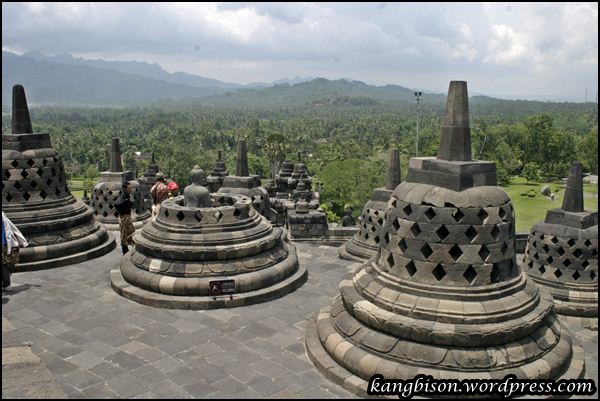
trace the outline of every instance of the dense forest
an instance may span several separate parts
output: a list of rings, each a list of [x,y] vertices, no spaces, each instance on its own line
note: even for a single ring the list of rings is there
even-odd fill
[[[72,177],[95,177],[108,166],[108,152],[111,136],[120,137],[125,167],[142,175],[149,162],[135,159],[135,152],[154,152],[161,170],[183,185],[187,184],[189,171],[196,163],[210,173],[218,150],[224,150],[229,171],[235,171],[235,143],[243,137],[248,141],[250,171],[264,178],[272,176],[286,158],[297,160],[299,151],[322,190],[322,200],[338,215],[348,203],[358,213],[374,187],[383,185],[389,148],[400,148],[402,172],[406,174],[408,158],[415,156],[416,122],[414,95],[408,93],[399,101],[399,87],[381,87],[377,96],[369,89],[353,92],[338,89],[354,82],[317,80],[292,86],[285,84],[261,90],[245,90],[235,93],[178,101],[165,101],[146,107],[118,108],[63,108],[45,107],[31,108],[34,131],[50,133],[54,146],[63,157],[67,171]],[[550,103],[500,100],[478,96],[471,98],[471,126],[473,153],[476,158],[497,161],[501,184],[509,183],[512,176],[521,175],[528,179],[565,177],[572,159],[581,159],[586,171],[597,174],[598,164],[597,104]],[[444,96],[425,94],[419,118],[419,156],[436,155],[444,108]],[[3,133],[10,129],[10,115],[3,114]],[[393,91],[388,100],[380,94]]]

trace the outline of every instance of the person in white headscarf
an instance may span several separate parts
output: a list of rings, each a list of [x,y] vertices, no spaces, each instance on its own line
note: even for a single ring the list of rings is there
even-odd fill
[[[26,239],[14,224],[9,219],[2,211],[2,287],[3,291],[7,290],[10,286],[10,277],[11,269],[18,263],[19,255],[19,247],[26,247],[28,244]]]

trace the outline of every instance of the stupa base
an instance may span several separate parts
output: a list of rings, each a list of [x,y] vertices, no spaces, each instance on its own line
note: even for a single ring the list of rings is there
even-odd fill
[[[200,296],[188,295],[174,295],[151,291],[135,286],[126,281],[120,268],[115,269],[110,272],[110,283],[114,291],[126,298],[144,305],[168,309],[179,309],[202,310],[239,307],[268,301],[282,297],[296,290],[306,282],[308,274],[306,268],[302,266],[298,266],[297,270],[291,275],[280,281],[255,290],[237,293],[232,295],[214,296],[204,295]],[[211,280],[219,280],[236,279],[240,280],[239,276],[212,277]],[[290,247],[290,256],[291,260],[297,260],[294,247]],[[129,269],[126,265],[121,268]],[[269,267],[273,269],[277,267]],[[286,274],[282,271],[282,275]]]
[[[100,257],[112,251],[116,246],[115,237],[110,233],[106,233],[106,239],[98,245],[92,248],[87,247],[83,247],[84,250],[70,254],[68,249],[73,247],[80,248],[82,244],[88,243],[91,245],[100,241],[101,231],[75,241],[56,244],[24,248],[20,250],[20,260],[27,259],[30,260],[23,263],[19,263],[14,267],[13,272],[20,272],[41,270],[55,268],[83,262]],[[49,253],[58,253],[54,250],[59,247],[64,247],[63,256],[47,259]],[[77,242],[77,247],[74,243]]]
[[[348,260],[356,262],[364,262],[369,259],[377,253],[377,249],[370,249],[354,242],[352,239],[338,248],[338,254],[341,259]]]
[[[320,310],[316,319],[308,324],[305,339],[305,344],[308,356],[320,373],[346,390],[363,397],[369,397],[367,393],[368,381],[354,374],[341,365],[327,352],[320,339],[318,325],[323,324],[322,319],[328,319],[332,306],[326,306]],[[415,366],[397,364],[397,371],[403,371],[407,374],[397,379],[411,379],[419,374],[431,375],[438,378],[451,379],[478,379],[491,378],[486,372],[463,372],[436,370]],[[559,377],[555,378],[556,381],[566,379],[582,379],[585,375],[585,357],[583,347],[571,336],[571,342],[572,355],[570,365]],[[358,348],[338,335],[332,325],[332,334],[328,337],[327,341],[340,343],[335,348],[334,354],[340,357],[349,352],[351,348]],[[366,353],[360,360],[360,364],[355,365],[360,369],[364,365],[366,370],[378,357],[374,354]],[[393,362],[382,359],[380,363],[391,365]],[[534,397],[528,396],[525,398],[553,398],[548,396],[544,397]],[[375,368],[374,374],[379,371]],[[541,363],[547,365],[547,362]]]

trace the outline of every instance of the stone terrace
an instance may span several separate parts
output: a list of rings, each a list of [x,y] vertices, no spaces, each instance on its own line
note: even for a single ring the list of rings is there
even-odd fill
[[[339,294],[338,283],[345,274],[356,265],[338,258],[337,248],[296,243],[300,261],[309,271],[308,282],[298,290],[280,299],[248,307],[208,311],[187,311],[158,309],[141,305],[118,296],[109,286],[109,271],[116,266],[121,256],[116,250],[100,258],[75,265],[51,270],[12,274],[14,294],[3,294],[2,317],[10,327],[10,332],[3,331],[3,397],[25,397],[28,390],[27,380],[19,380],[19,376],[31,375],[34,369],[16,369],[20,365],[10,360],[9,346],[15,348],[14,339],[31,344],[31,351],[40,359],[43,372],[49,371],[55,379],[51,384],[46,373],[43,378],[53,390],[44,394],[56,394],[55,382],[69,398],[266,398],[346,398],[354,396],[323,377],[307,358],[304,345],[305,328],[321,307],[330,303],[332,297]],[[587,377],[598,381],[598,333],[567,325],[582,343],[586,354]],[[9,370],[14,374],[4,380]]]

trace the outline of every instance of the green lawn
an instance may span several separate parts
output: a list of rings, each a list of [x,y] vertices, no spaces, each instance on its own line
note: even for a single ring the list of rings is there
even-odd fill
[[[83,190],[70,190],[71,193],[76,199],[81,200],[83,196]],[[88,196],[89,198],[89,194],[88,192]]]
[[[525,179],[519,177],[515,177],[512,184],[502,188],[507,192],[511,199],[516,213],[516,228],[517,232],[529,232],[534,223],[544,220],[547,210],[561,207],[564,191],[564,184],[549,184],[552,191],[555,187],[559,188],[554,201],[541,195],[540,191],[546,183],[531,183],[527,184]],[[584,200],[586,210],[598,210],[598,186],[591,184],[584,184]],[[83,179],[74,179],[69,181],[71,192],[77,199],[83,198]],[[521,196],[521,193],[526,192],[532,188],[537,195],[533,198],[525,196]]]
[[[557,186],[559,190],[554,201],[551,201],[548,197],[542,196],[540,191],[546,183],[540,183],[536,182],[527,184],[525,179],[519,177],[515,177],[512,184],[503,188],[508,194],[512,200],[516,215],[516,228],[517,232],[529,232],[534,223],[544,220],[547,210],[561,207],[564,193],[564,184],[549,184],[552,191]],[[593,184],[584,184],[584,204],[586,210],[598,210],[598,186]],[[525,196],[521,196],[521,193],[526,192],[532,188],[537,195],[533,198]]]
[[[68,180],[69,188],[72,194],[75,198],[79,200],[83,197],[83,193],[84,179],[74,178],[76,179],[72,179]],[[96,178],[94,181],[93,179],[94,185],[97,181],[97,179]],[[90,191],[88,191],[88,196],[90,196]]]

